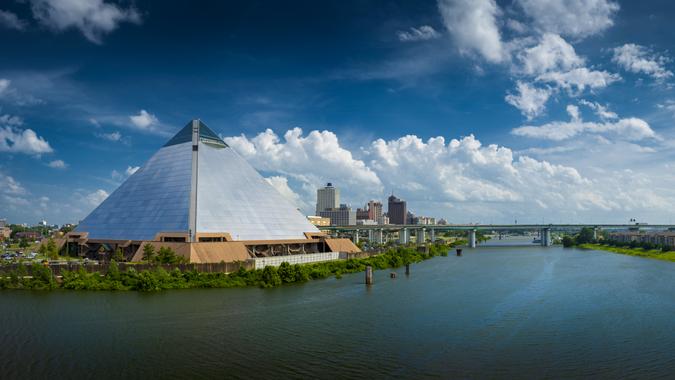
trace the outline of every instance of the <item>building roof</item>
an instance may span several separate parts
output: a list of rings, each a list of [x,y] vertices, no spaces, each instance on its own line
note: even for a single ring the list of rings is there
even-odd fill
[[[304,232],[319,232],[299,211],[274,188],[250,165],[200,120],[192,120],[150,158],[148,162],[128,179],[78,225],[77,232],[88,232],[88,239],[133,240],[153,240],[158,233],[185,233],[193,238],[200,233],[228,233],[233,240],[262,240],[305,239]]]

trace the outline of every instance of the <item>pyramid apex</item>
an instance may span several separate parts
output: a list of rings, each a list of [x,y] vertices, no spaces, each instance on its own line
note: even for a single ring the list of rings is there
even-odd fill
[[[228,145],[199,118],[194,118],[189,122],[175,135],[164,145],[164,147],[192,141],[193,132],[196,127],[198,130],[199,140],[203,142],[221,146],[228,147]]]

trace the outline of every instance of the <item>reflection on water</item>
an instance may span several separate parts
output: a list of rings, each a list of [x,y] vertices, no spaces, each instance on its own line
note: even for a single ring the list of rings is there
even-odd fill
[[[675,264],[608,253],[535,247],[466,248],[463,257],[451,255],[414,265],[408,278],[400,268],[396,279],[390,279],[387,271],[376,272],[374,286],[365,288],[362,274],[267,290],[257,288],[173,291],[150,294],[102,292],[0,292],[1,333],[0,338],[0,378],[96,378],[295,377],[423,378],[428,377],[493,378],[670,377],[675,369],[675,336],[670,333],[675,327]]]

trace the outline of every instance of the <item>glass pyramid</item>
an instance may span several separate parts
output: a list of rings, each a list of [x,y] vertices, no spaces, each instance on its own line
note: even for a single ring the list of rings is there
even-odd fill
[[[268,240],[305,239],[304,232],[319,232],[298,210],[275,189],[250,165],[211,130],[199,120],[193,120],[172,138],[140,169],[129,178],[77,226],[77,232],[88,232],[88,239],[115,240],[153,240],[158,233],[191,233],[193,239],[196,233],[227,233],[235,240]]]

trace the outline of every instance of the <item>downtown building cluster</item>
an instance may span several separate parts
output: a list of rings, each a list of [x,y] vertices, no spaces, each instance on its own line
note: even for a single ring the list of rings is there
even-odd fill
[[[408,209],[406,201],[399,198],[392,194],[387,198],[387,208],[385,212],[382,202],[374,200],[368,201],[363,208],[352,209],[350,205],[340,202],[340,189],[328,183],[324,187],[317,189],[316,214],[307,218],[316,226],[342,226],[365,225],[425,225],[446,224],[445,220],[441,219],[437,222],[435,217],[417,216]]]

